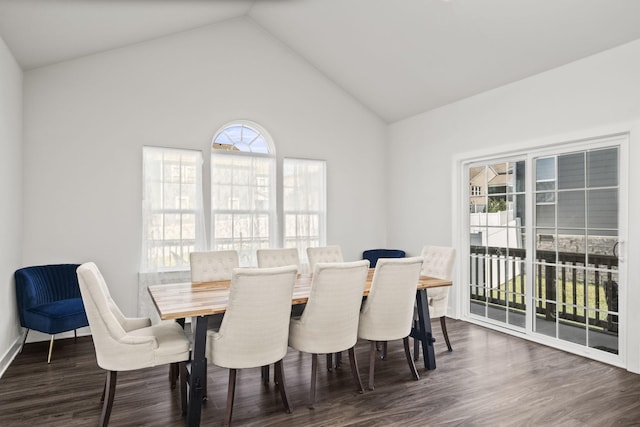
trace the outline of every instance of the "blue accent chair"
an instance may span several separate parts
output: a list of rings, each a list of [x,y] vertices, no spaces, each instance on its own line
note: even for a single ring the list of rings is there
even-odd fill
[[[362,255],[363,259],[366,259],[370,261],[370,267],[373,268],[375,267],[378,259],[381,258],[404,258],[406,255],[405,251],[396,249],[372,249],[370,250],[365,250]]]
[[[55,334],[73,330],[75,335],[77,328],[88,326],[88,322],[81,296],[76,271],[79,264],[59,264],[55,265],[32,266],[19,269],[14,274],[16,286],[17,305],[21,326],[27,328],[23,343],[24,347],[29,330],[33,329],[51,335],[48,357],[47,362],[50,363]]]

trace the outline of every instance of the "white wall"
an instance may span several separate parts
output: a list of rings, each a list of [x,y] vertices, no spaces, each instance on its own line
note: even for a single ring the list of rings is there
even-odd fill
[[[465,153],[493,147],[504,147],[576,132],[582,132],[623,122],[640,120],[640,40],[556,69],[393,124],[389,128],[390,188],[404,188],[405,191],[389,191],[389,245],[403,247],[416,255],[424,243],[451,245],[456,212],[452,212],[452,190],[451,183],[455,157]],[[628,259],[640,260],[640,249],[637,241],[640,236],[640,227],[634,219],[640,215],[640,199],[635,185],[639,180],[640,150],[635,139],[629,149],[630,181]],[[628,302],[630,321],[629,330],[637,331],[640,326],[640,312],[634,304],[640,304],[639,273],[630,268]],[[640,338],[628,334],[628,365],[631,370],[640,371]]]
[[[386,243],[386,215],[384,203],[386,125],[318,72],[247,19],[241,18],[160,39],[25,72],[25,211],[24,260],[25,264],[95,261],[102,270],[116,301],[127,315],[136,313],[141,231],[141,146],[147,145],[202,149],[208,162],[211,139],[220,126],[234,119],[253,120],[267,129],[275,141],[279,162],[284,156],[327,159],[328,187],[328,243],[342,245],[346,259],[359,259],[363,249]],[[210,176],[207,164],[203,176]]]
[[[22,249],[22,141],[22,91],[23,73],[2,39],[0,37],[0,194],[2,198],[0,213],[0,375],[2,374],[15,354],[20,341],[21,330],[16,308],[15,285],[13,274],[16,269],[21,267]]]

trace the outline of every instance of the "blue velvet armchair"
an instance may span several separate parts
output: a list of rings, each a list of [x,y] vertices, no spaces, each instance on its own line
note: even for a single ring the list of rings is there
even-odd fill
[[[396,249],[371,249],[363,251],[363,259],[366,259],[370,261],[370,267],[373,268],[375,267],[378,259],[381,258],[404,258],[406,255],[405,251]]]
[[[16,293],[18,310],[21,326],[27,328],[23,343],[23,347],[30,328],[51,335],[49,350],[47,361],[50,363],[55,334],[74,330],[74,336],[77,328],[88,326],[88,322],[81,296],[76,271],[78,264],[56,264],[21,268],[15,272]]]

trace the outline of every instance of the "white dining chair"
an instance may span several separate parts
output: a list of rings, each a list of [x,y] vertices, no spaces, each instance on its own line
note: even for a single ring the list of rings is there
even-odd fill
[[[239,258],[237,250],[225,250],[223,251],[203,251],[190,253],[190,271],[192,283],[200,283],[231,280],[234,269],[239,267]],[[218,329],[223,319],[223,314],[215,314],[207,317],[207,329]],[[205,373],[203,386],[203,400],[208,400],[208,391],[206,369],[205,364]],[[191,318],[192,333],[195,334],[196,318]]]
[[[308,247],[306,251],[309,262],[310,271],[313,272],[316,263],[320,262],[324,263],[331,262],[342,262],[344,261],[341,249],[341,247],[337,245],[330,245],[332,246],[316,247]]]
[[[449,281],[453,279],[453,269],[455,261],[455,248],[450,247],[432,246],[425,246],[422,251],[423,262],[422,275]],[[449,286],[443,287],[430,288],[427,292],[430,319],[435,319],[439,318],[442,332],[448,351],[452,352],[452,347],[448,335],[446,325],[446,312],[448,304]],[[414,357],[417,361],[419,357],[419,342],[414,339]]]
[[[388,259],[379,259],[375,269],[369,294],[360,313],[358,332],[358,338],[370,340],[369,390],[374,390],[374,371],[376,356],[376,342],[385,342],[402,339],[409,368],[414,379],[418,381],[419,377],[410,353],[409,340],[413,319],[417,283],[419,279],[423,261],[422,257],[414,257],[410,258]]]
[[[343,262],[344,260],[340,245],[329,245],[331,246],[317,247],[308,247],[306,251],[310,270],[313,273],[315,265],[320,262],[324,263]],[[334,366],[333,361],[333,354],[326,354],[327,370],[332,371]],[[337,352],[335,360],[336,362],[335,366],[339,368],[341,361],[341,354]]]
[[[134,370],[166,364],[179,363],[180,372],[182,412],[186,414],[186,369],[185,362],[189,360],[189,351],[190,343],[181,326],[174,322],[162,322],[156,325],[142,326],[147,324],[147,319],[126,318],[119,309],[111,297],[103,277],[98,268],[92,261],[79,266],[77,270],[78,281],[90,328],[95,349],[98,366],[107,371],[106,379],[102,397],[103,406],[100,419],[100,426],[107,426],[114,402],[117,376],[117,372]]]
[[[190,252],[190,263],[191,281],[195,283],[210,282],[224,280],[231,280],[233,269],[239,267],[239,259],[237,251],[232,250],[222,251]]]
[[[300,262],[297,248],[271,248],[269,249],[258,249],[256,252],[258,267],[263,268],[275,267],[291,265],[295,265],[300,271]]]
[[[363,387],[359,375],[354,347],[357,341],[358,322],[363,293],[368,273],[369,263],[367,259],[363,261],[336,263],[317,263],[314,270],[310,293],[306,307],[300,318],[293,318],[290,325],[289,344],[293,349],[312,354],[312,365],[310,395],[310,407],[313,408],[315,400],[317,365],[317,354],[334,354],[348,349],[352,374],[359,392],[363,393]]]
[[[300,262],[297,248],[269,248],[267,249],[260,249],[256,250],[256,256],[259,268],[281,267],[282,266],[295,265],[300,272]],[[269,366],[264,366],[262,372],[263,384],[269,384]],[[292,315],[300,315],[304,308],[304,304],[299,304],[292,307]]]
[[[219,330],[207,332],[207,354],[209,363],[229,369],[228,393],[225,417],[225,425],[229,425],[231,420],[235,393],[236,375],[238,369],[267,366],[273,363],[277,383],[285,410],[291,413],[292,407],[286,393],[284,374],[282,365],[283,359],[287,352],[292,294],[296,279],[297,268],[292,266],[268,268],[243,268],[234,269],[231,284],[227,308]]]

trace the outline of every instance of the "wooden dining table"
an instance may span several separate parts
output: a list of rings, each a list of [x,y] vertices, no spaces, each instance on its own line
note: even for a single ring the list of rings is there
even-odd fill
[[[186,426],[199,426],[200,422],[206,371],[206,345],[208,316],[225,313],[228,302],[231,280],[194,283],[189,282],[170,284],[153,285],[148,288],[151,298],[162,320],[182,320],[186,318],[192,318],[193,346],[192,350],[191,371],[189,378],[189,394],[187,415],[184,422]],[[435,340],[432,336],[427,295],[427,288],[451,286],[451,281],[421,276],[416,286],[416,302],[418,318],[413,327],[410,336],[421,341],[425,369],[431,370],[436,368],[435,355],[433,344]],[[291,306],[306,303],[310,294],[312,282],[312,274],[299,274],[294,287]],[[367,296],[370,290],[374,272],[373,268],[369,270],[363,296]]]

